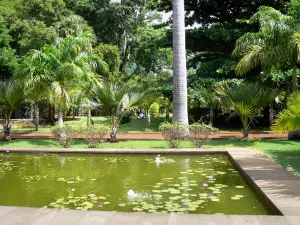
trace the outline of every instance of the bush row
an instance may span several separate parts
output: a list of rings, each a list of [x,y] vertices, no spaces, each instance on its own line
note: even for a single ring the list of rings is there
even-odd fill
[[[213,127],[209,123],[209,125],[202,123],[195,123],[189,126],[180,124],[181,123],[168,123],[168,122],[160,125],[159,129],[167,142],[170,148],[178,148],[181,142],[185,140],[189,140],[195,147],[199,148],[201,147],[208,142],[209,139],[209,135],[212,135],[217,129]]]
[[[170,148],[178,148],[181,142],[185,140],[189,140],[195,147],[200,148],[209,141],[209,135],[213,134],[217,129],[209,125],[202,123],[195,123],[189,126],[186,126],[179,123],[173,123],[165,122],[160,125],[159,129],[167,142]],[[109,134],[110,130],[109,126],[101,125],[92,125],[88,126],[84,125],[65,125],[64,127],[58,126],[54,127],[52,131],[55,136],[55,140],[59,142],[62,147],[67,148],[71,147],[73,143],[74,138],[78,137],[82,138],[87,141],[89,148],[97,148],[100,144],[104,142],[105,136]]]
[[[95,148],[99,146],[100,144],[104,142],[104,139],[107,134],[109,134],[110,129],[108,126],[102,125],[91,125],[87,126],[81,125],[66,125],[63,127],[59,126],[55,126],[52,131],[53,132],[55,136],[55,140],[58,141],[61,146],[65,148],[68,148],[72,146],[74,138],[79,137],[80,137],[86,140],[89,148]]]

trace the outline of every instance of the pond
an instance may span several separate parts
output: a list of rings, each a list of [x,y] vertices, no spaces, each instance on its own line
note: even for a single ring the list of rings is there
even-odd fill
[[[0,205],[13,206],[63,208],[83,210],[93,210],[131,212],[153,212],[170,213],[168,212],[199,214],[231,214],[264,215],[275,214],[254,191],[247,183],[226,155],[138,155],[134,154],[128,155],[78,154],[32,154],[0,153]]]

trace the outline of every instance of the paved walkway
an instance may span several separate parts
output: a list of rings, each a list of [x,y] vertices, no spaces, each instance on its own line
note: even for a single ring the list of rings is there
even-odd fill
[[[158,214],[136,213],[123,213],[109,212],[87,211],[65,210],[47,209],[43,208],[39,209],[35,208],[9,207],[0,207],[0,224],[3,225],[299,225],[300,223],[299,218],[293,217],[287,218],[279,216],[245,216],[229,215],[230,216],[223,215],[197,215],[187,214],[183,215],[171,213],[172,214]]]
[[[22,149],[14,148],[0,148],[0,152],[7,150],[17,152],[25,151],[30,152],[49,152],[104,153],[115,153],[142,154],[146,153],[175,154],[227,153],[231,157],[238,168],[240,168],[245,177],[270,205],[278,212],[278,216],[216,215],[193,215],[189,214],[181,215],[171,213],[165,215],[159,214],[137,213],[104,212],[92,211],[84,211],[28,208],[18,207],[0,207],[0,224],[3,225],[300,225],[300,178],[293,175],[267,157],[262,153],[250,148],[199,149],[139,149],[137,150],[127,149],[44,149],[27,148]]]
[[[131,133],[123,134],[125,133],[121,133],[117,135],[117,136],[119,140],[163,140],[163,136],[159,133]],[[54,135],[50,133],[21,133],[17,134],[11,134],[12,138],[18,139],[29,138],[27,139],[38,138],[54,138]],[[253,133],[249,135],[251,137],[255,139],[260,138],[266,138],[273,139],[282,138],[286,138],[289,136],[285,133],[281,133],[263,132],[256,132],[258,133]],[[243,136],[241,132],[217,132],[210,136],[211,139],[216,139],[231,138],[242,137]],[[1,134],[0,138],[2,138]],[[108,135],[107,138],[109,138]]]

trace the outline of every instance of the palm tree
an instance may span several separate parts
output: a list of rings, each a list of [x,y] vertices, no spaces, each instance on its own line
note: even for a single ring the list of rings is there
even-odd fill
[[[282,132],[299,130],[300,128],[300,94],[297,92],[291,95],[288,100],[287,105],[287,109],[283,110],[278,116],[274,122],[273,127],[272,125],[272,130]]]
[[[101,109],[105,112],[110,121],[111,127],[111,142],[117,142],[116,132],[122,118],[128,111],[135,109],[139,102],[144,98],[145,98],[148,92],[137,87],[129,86],[125,84],[118,84],[107,81],[103,81],[102,83],[95,87],[94,91],[95,101],[99,104]]]
[[[262,67],[264,73],[266,74],[270,73],[272,67],[278,68],[283,65],[288,66],[293,70],[292,83],[293,91],[296,91],[298,87],[297,74],[298,69],[297,64],[300,63],[300,35],[298,32],[292,17],[282,14],[281,12],[270,7],[262,6],[258,12],[251,17],[250,22],[254,23],[258,22],[260,26],[259,32],[255,33],[247,33],[237,40],[235,49],[232,54],[241,58],[237,66],[236,71],[238,75],[243,75],[260,66]]]
[[[45,73],[38,73],[39,76],[43,78],[43,82],[48,83],[51,89],[50,98],[51,102],[53,103],[58,111],[58,123],[61,127],[64,125],[63,118],[64,114],[71,104],[70,96],[70,92],[84,82],[92,82],[97,83],[97,77],[94,72],[98,64],[102,64],[104,63],[91,53],[92,48],[91,43],[90,34],[85,34],[78,37],[69,37],[63,40],[58,46],[52,45],[48,45],[44,47],[39,51],[34,49],[29,58],[39,66],[44,68]]]
[[[39,103],[43,100],[49,98],[49,79],[47,78],[47,74],[46,67],[42,64],[44,63],[37,60],[32,60],[34,52],[33,51],[28,53],[22,63],[21,68],[17,76],[18,81],[24,86],[24,90],[26,98],[25,100],[32,103],[35,118],[34,122],[35,126],[35,130],[38,131],[39,129]]]
[[[248,137],[250,126],[253,121],[255,117],[259,116],[260,110],[266,105],[273,101],[278,95],[278,91],[275,89],[269,89],[262,87],[260,84],[257,83],[253,84],[244,84],[234,87],[230,87],[226,85],[216,88],[216,93],[220,96],[221,104],[227,108],[234,111],[230,114],[230,118],[237,115],[240,119],[243,125],[243,131],[244,137]]]
[[[173,121],[178,122],[184,125],[188,125],[188,113],[187,90],[187,80],[186,57],[185,34],[185,21],[184,0],[173,0],[173,50],[174,54],[173,59]]]
[[[24,94],[23,90],[20,85],[16,82],[11,80],[7,81],[4,81],[0,82],[0,106],[5,112],[5,122],[3,125],[4,136],[3,139],[9,141],[11,140],[10,135],[10,131],[11,127],[10,120],[13,110],[15,110],[18,105],[22,102],[24,98]]]

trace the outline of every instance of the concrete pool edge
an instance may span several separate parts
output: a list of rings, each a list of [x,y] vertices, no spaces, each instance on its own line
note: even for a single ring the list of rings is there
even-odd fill
[[[256,150],[248,148],[234,148],[212,149],[50,149],[26,148],[22,149],[16,148],[0,148],[0,152],[10,151],[11,152],[26,152],[37,153],[41,152],[56,153],[80,153],[125,154],[168,154],[204,154],[208,153],[215,154],[228,154],[233,159],[235,163],[252,183],[266,196],[284,216],[238,216],[226,215],[222,216],[210,215],[185,215],[181,218],[188,220],[192,220],[191,224],[201,224],[199,218],[205,218],[211,222],[217,220],[221,222],[216,224],[248,224],[244,220],[251,224],[300,224],[300,190],[296,187],[300,187],[300,178],[290,173],[260,152]],[[163,223],[157,218],[162,215],[154,214],[151,216],[148,214],[141,214],[140,219],[135,222],[125,223],[109,223],[110,220],[102,224],[145,224],[138,222],[145,217],[150,218],[150,224],[182,224],[174,220],[174,214],[169,215],[168,223]],[[3,212],[10,207],[0,207],[0,220],[5,218],[10,214]],[[53,209],[47,209],[46,211],[53,214],[60,211]],[[93,214],[101,217],[105,214],[104,212],[93,212]],[[124,217],[124,213],[114,213],[114,217]],[[137,213],[128,213],[125,215],[130,216],[136,217]],[[26,215],[27,220],[37,215]],[[37,212],[45,212],[45,209],[36,210]],[[17,207],[13,207],[20,210],[28,208]],[[9,224],[34,224],[32,223],[16,223]],[[81,214],[77,211],[74,211],[74,214]],[[87,221],[85,224],[94,224]],[[73,210],[67,210],[67,212],[73,212]],[[82,224],[79,222],[73,224]],[[44,223],[48,225],[53,223]],[[238,223],[233,221],[241,221]],[[260,221],[267,221],[263,223]],[[274,218],[276,218],[274,223]]]

